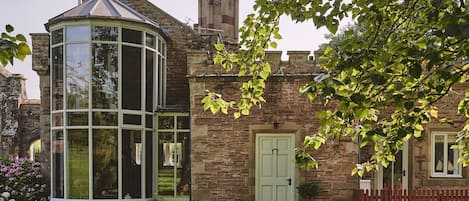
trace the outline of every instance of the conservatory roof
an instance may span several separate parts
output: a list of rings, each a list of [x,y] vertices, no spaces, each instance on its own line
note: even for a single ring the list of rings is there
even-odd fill
[[[147,17],[134,10],[124,3],[118,0],[90,0],[75,7],[55,17],[51,18],[45,26],[48,30],[50,25],[66,20],[87,19],[108,19],[121,20],[135,22],[145,24],[157,29],[161,29],[158,23],[153,21]]]

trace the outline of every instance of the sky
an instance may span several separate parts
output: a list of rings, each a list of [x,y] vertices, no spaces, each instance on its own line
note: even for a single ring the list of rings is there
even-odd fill
[[[4,32],[6,24],[12,24],[15,28],[15,33],[20,33],[26,36],[29,43],[31,40],[28,33],[45,33],[44,24],[51,18],[58,15],[63,12],[72,8],[78,4],[78,0],[0,0],[0,4],[2,8],[0,14],[0,32]],[[328,31],[324,28],[317,30],[314,26],[312,22],[299,24],[294,23],[286,17],[281,18],[280,29],[283,39],[278,42],[278,46],[276,50],[283,50],[285,55],[286,50],[306,50],[313,51],[317,49],[320,44],[327,42],[324,36]],[[173,16],[183,22],[191,24],[197,23],[198,15],[197,0],[148,0]],[[7,66],[7,69],[13,73],[21,73],[27,78],[26,83],[28,97],[34,99],[40,99],[39,82],[39,78],[36,73],[32,71],[31,56],[29,56],[23,61],[15,60],[14,66]],[[254,0],[240,0],[240,24],[243,21],[246,15],[253,12],[252,6],[254,5]],[[282,59],[287,59],[284,55]]]

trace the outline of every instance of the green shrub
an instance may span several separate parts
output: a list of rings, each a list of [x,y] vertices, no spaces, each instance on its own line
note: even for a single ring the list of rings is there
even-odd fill
[[[312,198],[313,198],[319,194],[320,190],[319,184],[317,182],[311,181],[306,181],[301,183],[300,183],[298,187],[297,188],[299,194],[301,198],[308,200],[309,200]]]

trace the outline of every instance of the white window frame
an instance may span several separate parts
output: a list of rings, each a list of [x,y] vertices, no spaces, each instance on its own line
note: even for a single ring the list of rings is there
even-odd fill
[[[430,162],[431,177],[448,178],[462,178],[462,166],[461,164],[456,162],[453,166],[458,168],[458,170],[457,174],[448,174],[448,148],[450,148],[448,144],[449,143],[448,138],[448,136],[453,135],[457,135],[457,132],[456,132],[435,131],[431,133],[431,164]],[[443,160],[443,173],[439,172],[436,172],[435,167],[435,161],[436,163],[435,154],[435,137],[438,136],[444,136]],[[460,152],[457,152],[458,156],[456,157],[460,157]]]

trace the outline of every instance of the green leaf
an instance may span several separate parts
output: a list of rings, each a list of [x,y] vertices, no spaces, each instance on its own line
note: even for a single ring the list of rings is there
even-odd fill
[[[427,42],[426,38],[422,37],[420,38],[415,42],[416,46],[417,46],[422,49],[426,49],[427,47]]]
[[[218,43],[220,44],[215,44],[214,46],[217,51],[222,51],[224,48],[225,47],[224,44]]]
[[[366,97],[362,94],[358,93],[354,93],[356,94],[353,94],[350,98],[353,102],[360,105],[361,103],[362,105],[362,101],[364,101]]]
[[[273,41],[271,43],[270,41],[270,46],[275,49],[277,48],[277,43]]]
[[[14,27],[12,25],[8,24],[6,26],[6,30],[9,34],[10,33],[14,31]]]
[[[240,112],[235,112],[234,115],[235,120],[236,119],[240,118],[241,114]]]
[[[17,34],[16,37],[16,39],[22,42],[26,42],[27,41],[25,37],[23,37],[25,36],[21,34]]]

